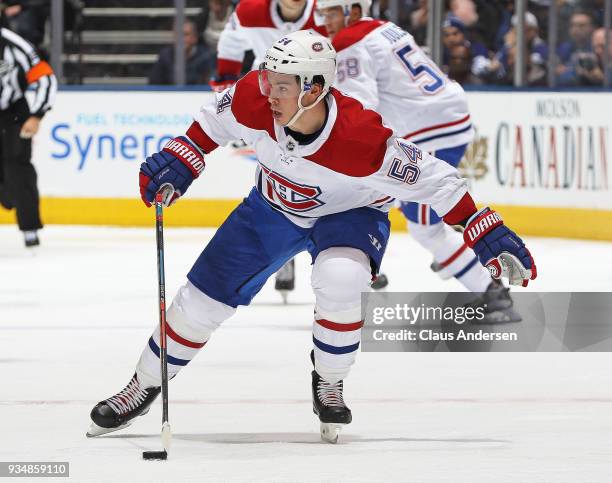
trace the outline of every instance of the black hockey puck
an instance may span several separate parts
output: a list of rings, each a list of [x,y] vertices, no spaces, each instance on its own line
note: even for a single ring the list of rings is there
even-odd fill
[[[164,450],[162,451],[144,451],[142,454],[143,459],[148,460],[166,460],[168,455],[166,451]]]

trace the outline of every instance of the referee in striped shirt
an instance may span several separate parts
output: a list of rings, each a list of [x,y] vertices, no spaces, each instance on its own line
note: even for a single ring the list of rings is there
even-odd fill
[[[31,162],[32,138],[38,131],[40,122],[45,113],[51,108],[57,88],[57,81],[49,64],[41,59],[33,46],[17,34],[5,28],[0,28],[0,204],[9,210],[15,208],[19,229],[23,232],[26,247],[39,245],[37,230],[42,228],[39,211],[39,196],[37,186],[37,174]],[[29,88],[33,92],[29,103],[26,99],[25,93]]]

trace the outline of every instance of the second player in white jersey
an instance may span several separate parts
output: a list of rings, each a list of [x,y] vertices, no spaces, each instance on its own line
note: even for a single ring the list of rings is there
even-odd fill
[[[424,53],[411,35],[392,23],[368,18],[363,18],[336,35],[333,43],[338,55],[337,88],[360,100],[366,108],[374,109],[383,115],[385,122],[394,130],[395,134],[411,141],[428,151],[466,144],[472,141],[474,135],[465,93],[460,85],[449,79]]]
[[[459,164],[467,146],[473,139],[474,133],[465,92],[459,84],[449,79],[421,49],[410,34],[392,23],[362,16],[370,7],[370,0],[319,0],[317,15],[319,23],[323,22],[336,50],[338,63],[336,85],[340,90],[358,99],[368,108],[377,110],[396,135],[414,143],[455,167]],[[402,202],[400,208],[408,220],[409,231],[418,242],[432,253],[434,260],[432,266],[444,279],[454,277],[471,291],[483,293],[481,303],[491,309],[487,312],[488,322],[502,322],[517,321],[521,318],[512,308],[512,301],[507,290],[479,265],[473,252],[468,249],[460,234],[444,224],[434,209],[425,203]]]
[[[217,57],[217,74],[210,84],[214,90],[220,91],[234,84],[237,80],[241,71],[246,51],[252,50],[255,57],[253,67],[255,68],[263,61],[266,51],[272,43],[281,37],[295,31],[312,29],[325,35],[325,28],[315,26],[314,17],[315,0],[242,0],[226,25],[219,39]]]

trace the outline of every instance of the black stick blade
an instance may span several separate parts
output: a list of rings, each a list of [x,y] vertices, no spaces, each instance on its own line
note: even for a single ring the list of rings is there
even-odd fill
[[[161,451],[146,451],[142,453],[142,455],[143,459],[148,460],[167,460],[167,456],[168,456],[167,452],[165,450]]]

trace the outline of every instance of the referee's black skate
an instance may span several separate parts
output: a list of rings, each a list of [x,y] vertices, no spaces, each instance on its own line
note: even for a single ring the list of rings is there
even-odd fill
[[[86,433],[87,437],[94,437],[122,429],[132,424],[132,420],[136,417],[147,413],[151,405],[160,393],[161,387],[142,388],[135,373],[127,386],[121,391],[115,395],[98,403],[92,410],[90,414],[92,422],[89,431]]]
[[[295,286],[295,263],[294,259],[292,259],[286,263],[278,271],[276,275],[275,282],[275,290],[279,291],[283,299],[283,303],[287,304],[288,297],[288,293],[294,290]]]
[[[24,243],[27,248],[29,248],[36,247],[40,245],[40,241],[38,237],[37,231],[33,230],[29,231],[25,231],[23,232],[24,238]]]
[[[331,443],[337,443],[340,432],[343,425],[351,423],[352,419],[352,415],[350,410],[346,405],[343,399],[343,380],[333,384],[326,381],[313,369],[312,377],[313,412],[319,416],[321,437],[324,441]]]

